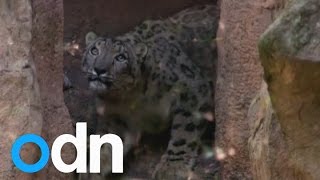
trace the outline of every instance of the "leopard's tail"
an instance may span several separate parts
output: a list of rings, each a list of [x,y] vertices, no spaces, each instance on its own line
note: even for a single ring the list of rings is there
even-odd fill
[[[216,5],[205,5],[199,6],[192,7],[178,13],[172,17],[168,19],[168,21],[173,31],[180,42],[188,43],[201,42],[209,42],[215,39],[219,21],[219,10]]]
[[[206,6],[195,7],[187,9],[178,13],[171,18],[167,19],[168,27],[172,28],[171,32],[175,33],[175,38],[177,39],[181,46],[192,60],[199,66],[208,77],[215,77],[215,60],[217,56],[216,45],[216,32],[218,28],[219,20],[219,10],[216,5],[204,5]]]

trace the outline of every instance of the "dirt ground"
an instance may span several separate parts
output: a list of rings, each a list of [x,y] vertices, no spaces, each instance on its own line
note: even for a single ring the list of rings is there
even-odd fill
[[[194,5],[212,3],[212,0],[164,0],[159,1],[147,0],[111,0],[107,1],[103,0],[68,0],[64,2],[64,42],[65,46],[64,61],[64,71],[70,80],[73,87],[65,92],[65,101],[71,116],[75,123],[81,121],[88,122],[90,129],[90,115],[89,110],[93,105],[93,96],[88,89],[87,81],[81,71],[80,65],[82,53],[84,46],[84,40],[85,34],[89,31],[93,31],[100,35],[107,36],[114,36],[128,31],[141,22],[147,19],[154,19],[165,18],[181,10]],[[152,139],[158,137],[148,137],[143,140],[140,147],[130,154],[126,175],[132,179],[146,179],[150,178],[151,173],[166,147],[165,137],[163,143],[153,144]],[[203,175],[201,179],[213,179],[213,175],[217,172],[218,168],[217,162],[212,158],[208,158],[201,157],[199,169]]]

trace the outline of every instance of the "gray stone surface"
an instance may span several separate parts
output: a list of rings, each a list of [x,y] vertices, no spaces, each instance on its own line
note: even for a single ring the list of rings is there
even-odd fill
[[[320,115],[320,55],[320,27],[319,23],[320,15],[320,2],[317,0],[307,0],[303,1],[293,1],[291,6],[283,13],[263,35],[259,44],[259,48],[263,66],[265,71],[265,76],[269,89],[271,100],[287,142],[288,143],[289,161],[294,171],[295,179],[320,179],[320,138],[320,123],[319,119]]]
[[[13,165],[11,159],[11,146],[16,138],[25,133],[30,133],[41,134],[42,126],[42,122],[41,105],[39,89],[31,52],[31,47],[32,11],[30,1],[26,0],[15,1],[9,0],[0,0],[0,85],[0,160],[0,179],[32,179],[30,175],[24,174],[17,170]],[[30,145],[26,145],[21,152],[21,158],[30,163],[36,161],[39,154],[36,147]]]
[[[271,100],[267,89],[267,85],[264,81],[261,88],[259,92],[252,102],[249,109],[247,118],[249,125],[250,136],[248,141],[251,164],[253,179],[266,180],[271,180],[296,179],[295,173],[288,160],[288,146],[286,141],[285,136],[277,119],[276,115],[272,107]]]
[[[66,133],[73,134],[74,130],[67,109],[64,104],[63,93],[63,12],[62,0],[40,1],[18,0],[20,1],[4,0],[0,0],[0,91],[0,179],[21,179],[25,180],[32,179],[72,179],[74,174],[64,174],[57,171],[53,166],[51,162],[40,173],[32,174],[23,173],[15,168],[11,159],[11,147],[15,139],[21,135],[27,133],[32,133],[41,135],[48,142],[50,148],[54,139],[58,136]],[[40,153],[37,147],[31,144],[24,145],[20,155],[26,163],[34,163],[38,160]],[[63,147],[62,156],[66,163],[72,162],[75,154],[70,146]]]

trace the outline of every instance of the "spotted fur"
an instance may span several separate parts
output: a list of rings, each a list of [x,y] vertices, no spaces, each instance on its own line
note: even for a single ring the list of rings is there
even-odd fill
[[[214,6],[210,5],[199,8],[193,8],[185,10],[170,18],[163,20],[146,21],[127,34],[112,38],[98,37],[92,32],[88,33],[86,37],[87,47],[83,57],[82,67],[88,78],[90,86],[97,94],[98,99],[97,106],[97,111],[100,116],[98,121],[97,132],[102,134],[113,133],[120,135],[124,141],[126,152],[132,148],[139,138],[142,132],[157,133],[171,127],[171,137],[168,143],[168,147],[154,172],[153,179],[186,179],[186,175],[193,170],[200,145],[200,138],[205,128],[207,114],[212,114],[212,88],[207,70],[213,64],[203,63],[213,61],[212,56],[202,56],[194,50],[202,52],[203,48],[211,49],[210,43],[213,39],[217,26],[217,11]],[[110,164],[103,164],[101,176],[107,175],[110,171]]]

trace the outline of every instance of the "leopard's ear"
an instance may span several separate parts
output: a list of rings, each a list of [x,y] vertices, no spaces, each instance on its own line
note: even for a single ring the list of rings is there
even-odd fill
[[[135,51],[136,55],[140,58],[142,58],[146,56],[148,52],[148,48],[146,44],[143,43],[139,43],[135,45]]]
[[[94,32],[88,32],[86,35],[85,40],[86,46],[87,46],[94,42],[98,37]]]

